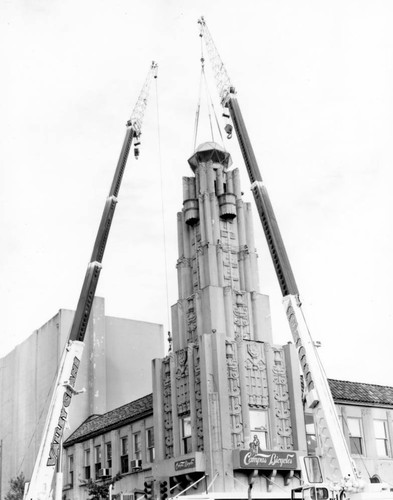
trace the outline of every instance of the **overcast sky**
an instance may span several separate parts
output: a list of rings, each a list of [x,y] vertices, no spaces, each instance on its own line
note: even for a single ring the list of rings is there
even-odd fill
[[[152,60],[159,62],[158,84],[152,87],[143,129],[140,160],[130,155],[96,293],[106,299],[106,315],[163,323],[168,330],[168,305],[177,301],[177,256],[176,213],[182,206],[182,176],[191,174],[187,162],[193,151],[194,123],[200,76],[200,43],[197,20],[203,14],[235,87],[252,142],[279,222],[304,305],[304,311],[314,338],[323,342],[320,352],[328,377],[393,386],[392,360],[393,248],[392,212],[393,54],[393,3],[389,1],[291,1],[237,0],[215,1],[53,0],[3,0],[0,4],[1,111],[0,130],[1,268],[0,303],[2,307],[0,357],[9,352],[63,308],[75,308],[103,208],[125,133],[125,123],[130,115]],[[282,310],[280,293],[260,225],[255,217],[255,229],[259,256],[261,291],[270,295],[275,342],[283,344],[292,339]],[[236,138],[224,143],[240,170],[246,200],[253,200]],[[211,139],[207,129],[201,129],[197,142]],[[210,79],[209,90],[216,100],[215,83]],[[216,101],[216,114],[222,114]]]

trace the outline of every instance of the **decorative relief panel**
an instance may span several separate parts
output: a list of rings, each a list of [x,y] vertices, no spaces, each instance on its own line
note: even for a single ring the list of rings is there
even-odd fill
[[[196,297],[193,295],[187,299],[187,310],[186,314],[187,328],[187,343],[197,342],[197,320],[195,307],[195,303]]]
[[[165,458],[169,458],[173,457],[173,425],[172,412],[171,389],[170,357],[168,357],[163,360],[162,368],[163,372],[162,374],[163,378],[163,405],[164,419],[163,417],[164,425],[164,448]]]
[[[236,245],[236,238],[235,227],[232,221],[228,220],[221,220],[220,223],[220,231],[221,237],[224,243],[228,245]]]
[[[224,286],[232,286],[233,289],[238,290],[240,289],[239,271],[237,253],[236,249],[222,243],[223,258],[224,276]]]
[[[189,413],[190,409],[189,379],[189,374],[187,358],[188,356],[187,348],[185,348],[176,352],[176,393],[177,409],[178,415]]]
[[[244,447],[244,438],[241,405],[241,395],[239,375],[239,370],[237,356],[237,346],[235,342],[226,342],[226,356],[228,381],[229,403],[229,410],[231,426],[231,430],[232,448]]]
[[[249,406],[253,408],[266,408],[269,404],[269,398],[267,380],[267,374],[263,343],[249,341],[245,343],[246,347],[245,367],[246,375],[246,383]]]
[[[222,248],[222,253],[224,272],[224,286],[230,286],[236,290],[240,290],[239,269],[237,251],[237,237],[234,228],[233,223],[228,221],[220,221],[220,244]]]
[[[277,441],[280,449],[285,450],[293,449],[293,439],[290,414],[290,407],[288,385],[286,372],[284,352],[280,349],[273,348],[274,361],[273,368],[274,400],[274,411],[277,418],[277,428],[276,428],[278,439]]]
[[[197,440],[197,451],[204,451],[203,432],[203,419],[202,406],[201,385],[200,362],[199,350],[199,346],[196,345],[193,352],[194,356],[194,382],[195,400],[196,418]]]
[[[235,338],[238,342],[244,339],[250,339],[250,327],[248,307],[246,303],[246,298],[245,293],[235,291],[234,296],[234,306],[233,310],[234,318],[234,324]]]
[[[200,271],[199,262],[201,238],[200,229],[200,224],[198,224],[193,227],[191,235],[191,245],[192,259],[191,257],[192,276],[193,290],[196,291],[200,289]]]

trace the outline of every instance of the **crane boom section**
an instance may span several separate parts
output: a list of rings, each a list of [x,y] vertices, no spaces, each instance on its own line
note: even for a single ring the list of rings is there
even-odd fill
[[[25,499],[34,500],[48,500],[51,494],[51,489],[54,473],[61,447],[61,441],[72,397],[75,392],[74,387],[75,381],[83,351],[85,336],[102,265],[102,261],[116,206],[119,191],[133,139],[139,137],[147,102],[151,82],[157,75],[157,64],[153,61],[131,116],[126,125],[127,129],[109,193],[106,200],[90,260],[86,272],[76,309],[67,344],[62,356],[44,428],[42,439],[30,482],[25,494]]]
[[[109,193],[104,208],[89,264],[81,291],[69,337],[70,340],[84,341],[86,331],[101,268],[101,264],[103,257],[117,202],[117,198],[120,188],[123,176],[133,139],[140,136],[143,119],[146,107],[152,79],[157,77],[157,64],[153,61],[130,118],[127,122],[127,129]]]
[[[295,295],[299,294],[295,279],[281,235],[275,214],[267,191],[262,182],[262,178],[252,145],[243,119],[237,99],[232,93],[228,101],[228,106],[243,157],[249,177],[253,194],[260,218],[274,266],[283,296],[290,294]]]
[[[157,78],[158,65],[153,61],[149,72],[147,76],[137,101],[130,118],[126,124],[131,126],[135,132],[136,137],[139,137],[141,133],[142,125],[148,98],[151,83],[153,79]]]
[[[283,299],[284,308],[297,350],[304,378],[304,383],[306,387],[306,404],[313,409],[315,427],[318,431],[320,455],[324,457],[323,466],[326,478],[335,485],[341,485],[343,479],[348,480],[347,486],[355,490],[364,484],[359,482],[356,467],[351,457],[343,434],[329,386],[313,340],[306,325],[298,298],[292,295],[286,295]]]
[[[258,210],[275,269],[282,292],[284,296],[288,294],[299,295],[296,283],[271,203],[267,191],[261,188],[262,178],[255,155],[241,112],[238,102],[235,96],[235,88],[232,84],[204,19],[202,16],[198,21],[200,28],[200,36],[204,39],[209,56],[222,106],[228,108],[232,119],[250,180],[254,197]]]
[[[316,426],[319,432],[321,451],[321,455],[325,458],[323,462],[324,470],[326,475],[332,483],[338,484],[345,478],[351,478],[352,486],[357,489],[357,479],[358,473],[351,457],[344,438],[326,379],[312,340],[304,321],[299,300],[299,293],[279,228],[267,190],[262,181],[261,175],[236,97],[231,95],[227,104],[250,179],[251,188],[270,252],[283,297],[283,302],[293,337],[296,344],[308,394],[308,404],[313,410]]]
[[[232,87],[228,74],[216,48],[213,40],[203,17],[202,17],[197,21],[200,26],[200,36],[204,38],[205,40],[212,68],[217,86],[221,103],[224,107],[231,91],[234,92],[234,87]]]
[[[39,449],[28,488],[26,492],[25,498],[36,500],[40,499],[45,500],[49,499],[51,495],[51,489],[54,471],[60,451],[62,440],[64,430],[74,389],[75,382],[83,351],[84,343],[75,341],[68,343],[63,353],[60,364],[55,383],[55,388],[51,400],[47,416]]]

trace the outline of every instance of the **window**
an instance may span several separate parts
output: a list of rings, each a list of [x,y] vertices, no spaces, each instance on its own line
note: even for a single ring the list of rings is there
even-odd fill
[[[305,414],[305,425],[306,433],[307,451],[309,455],[315,455],[317,446],[316,433],[314,421],[313,416],[312,414]]]
[[[121,455],[120,459],[121,463],[121,472],[122,474],[130,472],[129,471],[128,448],[128,436],[126,436],[121,438],[120,443],[120,447]]]
[[[192,450],[192,443],[191,422],[191,418],[190,416],[186,416],[181,419],[181,428],[182,452],[185,454],[190,453]]]
[[[306,456],[308,457],[304,457],[304,463],[308,479],[308,482],[313,483],[321,483],[323,482],[323,478],[320,466],[319,458],[314,456]]]
[[[137,460],[141,460],[141,433],[139,432],[134,434],[133,435],[134,456],[134,459]]]
[[[89,479],[91,478],[90,459],[90,449],[85,449],[84,452],[84,463],[85,479]]]
[[[112,466],[112,446],[111,442],[109,442],[105,444],[106,465],[106,467],[110,469]]]
[[[363,442],[362,431],[361,420],[360,418],[348,417],[347,420],[347,424],[349,433],[350,441],[350,450],[351,454],[355,454],[362,455],[363,453]]]
[[[99,477],[98,473],[101,468],[101,445],[97,445],[96,447],[95,445],[95,478],[98,479]]]
[[[256,452],[268,449],[268,439],[267,434],[268,430],[267,419],[267,410],[249,410],[250,420],[250,426],[251,440],[250,446],[254,447]]]
[[[73,455],[70,455],[68,458],[68,484],[72,486],[73,486],[73,480],[74,468],[74,464]]]
[[[150,429],[146,429],[146,441],[147,461],[149,462],[153,462],[155,457],[154,438],[154,429],[152,428],[148,428]]]
[[[385,420],[374,420],[374,428],[376,443],[376,447],[378,456],[385,457],[389,456],[388,444],[387,423]]]

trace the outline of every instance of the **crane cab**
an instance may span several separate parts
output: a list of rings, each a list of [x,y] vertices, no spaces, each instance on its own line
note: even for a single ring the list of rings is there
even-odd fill
[[[291,500],[337,500],[337,495],[324,481],[320,462],[318,456],[305,456],[303,460],[302,476],[305,478],[305,483],[291,491]]]
[[[291,495],[291,500],[336,500],[336,494],[327,487],[323,485],[316,486],[312,485],[304,485],[300,487],[292,490]]]

